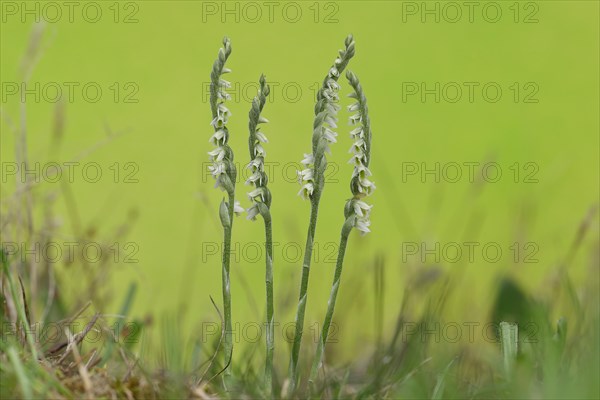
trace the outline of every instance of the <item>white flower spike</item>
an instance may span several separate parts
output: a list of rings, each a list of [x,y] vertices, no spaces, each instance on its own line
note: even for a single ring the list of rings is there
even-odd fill
[[[354,165],[354,169],[351,182],[351,189],[354,196],[347,204],[346,213],[346,218],[354,217],[354,225],[360,232],[362,236],[370,231],[370,211],[372,207],[362,200],[363,198],[372,194],[375,189],[375,184],[369,179],[371,172],[368,167],[370,160],[371,133],[366,98],[356,75],[349,71],[345,74],[354,91],[349,97],[356,99],[356,102],[349,106],[348,111],[357,113],[349,117],[350,126],[360,124],[350,132],[350,136],[354,141],[350,151],[353,155],[349,162]]]
[[[264,203],[268,209],[270,207],[271,199],[270,191],[266,186],[268,180],[264,167],[264,161],[267,153],[261,143],[269,143],[265,133],[261,131],[258,125],[268,123],[268,120],[260,115],[270,92],[270,89],[266,82],[264,75],[262,75],[259,81],[260,87],[257,96],[253,99],[251,109],[249,115],[249,149],[251,160],[247,168],[252,172],[246,181],[246,184],[254,185],[255,189],[248,193],[248,197],[253,203],[248,209],[248,219],[255,220],[257,215],[261,213],[261,208],[258,203]]]

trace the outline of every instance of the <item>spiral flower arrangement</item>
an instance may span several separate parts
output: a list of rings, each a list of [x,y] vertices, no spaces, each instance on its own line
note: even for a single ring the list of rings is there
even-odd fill
[[[369,180],[371,173],[368,167],[370,162],[371,134],[371,130],[366,99],[361,85],[356,75],[352,71],[347,71],[346,76],[349,83],[354,90],[349,96],[357,101],[349,106],[348,111],[357,113],[349,117],[349,123],[357,127],[350,132],[350,136],[354,141],[350,151],[353,155],[349,162],[355,165],[350,185],[353,196],[347,203],[345,209],[345,218],[354,217],[354,225],[363,235],[369,232],[370,220],[370,211],[372,207],[362,200],[365,197],[371,195],[375,188],[375,184]]]
[[[259,90],[257,96],[253,99],[251,109],[249,113],[249,149],[251,160],[247,168],[250,170],[251,174],[246,181],[246,184],[254,185],[255,189],[248,193],[249,198],[253,204],[248,210],[248,219],[255,220],[257,215],[261,213],[261,205],[264,205],[268,209],[271,203],[271,195],[269,189],[267,188],[268,178],[264,168],[264,162],[266,154],[263,144],[269,142],[264,133],[260,129],[260,125],[269,121],[261,115],[262,110],[270,93],[270,89],[266,82],[265,76],[261,75],[259,82]]]
[[[353,38],[350,34],[345,41],[345,50],[340,50],[338,55],[324,80],[323,84],[317,94],[317,101],[315,107],[315,115],[313,127],[312,146],[312,154],[305,154],[301,163],[305,169],[297,173],[301,187],[299,194],[306,200],[312,199],[316,189],[320,193],[324,185],[324,174],[327,164],[325,157],[325,153],[331,153],[330,145],[337,142],[337,134],[334,130],[337,126],[338,119],[337,114],[340,109],[338,104],[340,87],[337,81],[355,53],[355,43]]]

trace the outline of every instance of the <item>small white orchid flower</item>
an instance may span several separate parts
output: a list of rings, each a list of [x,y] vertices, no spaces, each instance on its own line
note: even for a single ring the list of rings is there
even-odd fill
[[[312,153],[306,154],[308,153],[304,153],[304,157],[300,163],[306,167],[314,163],[314,157]]]
[[[362,126],[360,126],[354,129],[350,132],[350,136],[353,138],[363,138],[364,136],[364,131]]]
[[[220,90],[218,90],[217,93],[217,98],[224,101],[229,100],[231,99],[231,95],[224,91]]]
[[[211,173],[213,177],[217,177],[218,175],[226,173],[225,164],[221,162],[219,163],[215,163],[212,165],[208,167],[208,168]]]
[[[311,182],[314,180],[314,172],[312,169],[308,168],[301,171],[297,171],[298,180],[301,185],[304,181]]]
[[[309,200],[312,195],[314,191],[314,187],[313,183],[309,182],[308,182],[303,185],[301,189],[298,193],[303,199],[308,200]]]
[[[218,148],[211,150],[213,151],[208,152],[208,154],[213,162],[221,162],[223,159],[225,155],[225,151],[223,147],[216,147]]]
[[[220,79],[219,81],[219,85],[222,89],[223,88],[227,89],[231,87],[231,83],[228,81],[224,79]]]
[[[221,129],[219,129],[213,134],[209,140],[209,142],[215,146],[220,146],[218,145],[222,144],[224,138],[225,138],[226,134],[225,130]]]
[[[328,114],[325,118],[324,122],[326,122],[330,127],[331,128],[337,128],[337,118],[333,116],[330,114]]]
[[[356,166],[353,175],[359,177],[359,180],[363,180],[372,175],[370,170],[365,165],[361,163],[360,165]]]
[[[349,113],[350,112],[358,111],[360,108],[360,104],[358,103],[354,103],[350,105],[349,105],[347,109],[348,109]]]
[[[328,79],[326,85],[327,83],[327,88],[332,91],[336,91],[336,92],[340,90],[340,86],[338,82],[336,80],[332,79]],[[339,73],[338,71],[338,75],[339,77]],[[336,70],[337,72],[337,69]]]
[[[354,141],[354,142],[352,146],[349,151],[349,153],[357,154],[366,152],[366,144],[364,140],[360,138],[359,138]]]
[[[262,176],[261,172],[257,171],[253,173],[252,173],[248,179],[245,182],[246,185],[255,184],[257,181],[259,185],[262,185]]]
[[[247,219],[252,220],[256,220],[256,216],[260,213],[259,210],[258,205],[257,203],[253,203],[253,204],[247,211],[248,214]]]
[[[264,159],[259,157],[254,159],[248,164],[247,168],[249,168],[253,173],[257,171],[263,171],[264,163]]]
[[[356,166],[360,166],[363,165],[364,162],[366,162],[366,158],[365,154],[361,153],[356,153],[358,154],[354,154],[352,158],[347,162]]]
[[[376,189],[375,184],[366,178],[362,179],[361,180],[359,176],[359,191],[367,195],[371,195],[374,190]]]
[[[266,152],[262,146],[261,144],[256,144],[254,147],[254,153],[255,157],[260,157],[264,158],[266,156]]]
[[[362,218],[369,218],[370,211],[373,205],[369,205],[365,202],[361,200],[355,200],[353,203],[353,207],[356,215]]]
[[[234,204],[234,212],[238,217],[241,213],[245,212],[244,208],[242,207],[239,201],[235,201]]]
[[[356,218],[355,222],[355,226],[359,231],[361,235],[362,236],[366,235],[365,234],[370,232],[369,225],[370,227],[370,221],[365,219],[360,218]]]
[[[329,142],[330,143],[336,143],[337,141],[336,136],[337,138],[337,133],[328,128],[324,128],[323,133],[323,138]]]
[[[351,125],[354,125],[358,123],[362,122],[362,115],[360,114],[354,114],[356,115],[352,115],[349,119],[349,121]]]
[[[217,106],[217,113],[225,118],[227,118],[231,115],[229,110],[225,105],[224,103],[219,103]]]
[[[255,200],[257,197],[261,199],[259,200],[264,202],[263,190],[261,188],[257,188],[248,193],[248,196],[250,200]]]
[[[264,133],[259,130],[257,130],[256,133],[256,137],[259,142],[266,143],[268,143],[268,140]]]

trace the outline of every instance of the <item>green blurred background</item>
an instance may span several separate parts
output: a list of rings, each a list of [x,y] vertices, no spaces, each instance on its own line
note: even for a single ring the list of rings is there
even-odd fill
[[[453,304],[449,321],[484,320],[500,273],[509,274],[530,290],[543,290],[546,276],[564,259],[582,219],[599,198],[599,7],[596,1],[477,2],[472,15],[462,2],[338,1],[334,2],[273,2],[271,17],[264,2],[143,1],[145,2],[96,2],[103,15],[93,24],[95,9],[76,8],[71,22],[64,4],[57,22],[46,22],[41,55],[29,83],[39,83],[40,100],[26,96],[29,158],[40,162],[57,161],[48,157],[55,107],[48,83],[97,83],[103,91],[98,102],[87,101],[80,88],[65,105],[66,126],[59,161],[70,160],[107,139],[107,130],[125,133],[86,155],[80,163],[98,162],[104,175],[98,183],[86,182],[76,169],[73,191],[83,223],[110,232],[134,210],[140,215],[126,241],[138,243],[137,263],[119,262],[112,275],[114,304],[104,312],[116,312],[131,281],[139,283],[133,316],[183,314],[182,330],[197,334],[201,321],[218,321],[208,295],[220,300],[220,254],[213,252],[222,235],[217,212],[222,197],[206,171],[211,131],[208,92],[209,74],[224,34],[232,38],[230,119],[231,145],[242,168],[248,162],[247,115],[260,73],[265,73],[274,93],[266,107],[267,163],[271,163],[275,251],[276,314],[281,325],[293,321],[301,264],[310,205],[295,194],[300,189],[294,178],[294,166],[310,148],[315,89],[327,72],[348,32],[355,35],[357,52],[349,67],[358,75],[368,98],[373,130],[372,173],[378,188],[373,196],[372,232],[363,238],[354,233],[350,241],[338,310],[338,345],[341,359],[352,360],[373,334],[373,271],[376,256],[383,256],[385,268],[385,333],[393,327],[409,272],[423,267],[418,258],[406,256],[406,244],[463,242],[496,243],[504,252],[498,263],[488,261],[479,250],[466,266],[461,295]],[[322,200],[316,240],[318,254],[312,268],[307,317],[307,326],[323,319],[350,177],[347,111],[340,111],[339,143],[332,147],[330,178]],[[51,21],[56,13],[44,3],[3,1],[1,33],[2,127],[2,162],[14,162],[15,137],[5,118],[19,122],[19,94],[8,93],[22,77],[18,69],[29,42],[35,15],[23,13],[25,5]],[[264,259],[256,254],[263,239],[263,223],[237,218],[234,225],[234,264],[232,269],[234,320],[240,323],[263,321]],[[498,183],[471,184],[466,163],[496,162],[503,174]],[[592,231],[570,273],[577,284],[583,280],[590,255],[597,250],[598,224],[595,216]],[[462,175],[457,183],[419,173],[436,166],[462,165]],[[512,243],[536,245],[535,263],[513,262]],[[125,183],[126,163],[135,163],[137,183]],[[429,256],[424,262],[452,270],[457,264]],[[243,180],[235,190],[244,207],[249,205]],[[421,97],[421,83],[431,90],[439,82],[439,103],[431,93]],[[11,192],[15,180],[2,180],[2,196]],[[349,86],[342,79],[342,105],[348,105]],[[67,239],[73,232],[65,216],[61,231]],[[116,183],[110,167],[117,161],[122,174]],[[402,177],[404,169],[417,165],[419,174]],[[40,192],[56,190],[57,184],[44,182]],[[471,102],[465,81],[477,85]],[[496,103],[483,95],[495,96],[494,87],[503,89]],[[59,207],[66,216],[68,206],[61,200]],[[463,94],[454,103],[456,86]],[[279,351],[280,363],[288,351]],[[79,277],[71,270],[74,286]],[[520,173],[515,183],[515,162]],[[534,183],[525,179],[533,171]]]

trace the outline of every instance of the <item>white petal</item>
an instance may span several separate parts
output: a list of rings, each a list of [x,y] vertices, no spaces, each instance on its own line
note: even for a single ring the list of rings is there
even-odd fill
[[[259,142],[268,143],[268,139],[267,138],[263,132],[257,130],[256,132],[256,136],[259,141]]]
[[[332,79],[328,79],[326,83],[327,88],[334,91],[339,91],[340,87],[339,83],[336,80]]]
[[[224,103],[219,103],[217,106],[217,112],[224,114],[228,114],[229,113],[229,109],[226,107]]]
[[[339,101],[339,97],[336,91],[329,89],[327,89],[323,92],[326,99],[332,102],[336,102]]]
[[[209,169],[209,170],[214,177],[218,176],[216,175],[224,174],[225,172],[225,164],[221,162],[217,162],[219,163],[215,163],[207,168]]]
[[[218,146],[220,142],[225,136],[225,132],[223,129],[219,129],[213,134],[209,140],[209,142],[215,146]]]
[[[323,138],[329,142],[331,143],[335,143],[337,142],[336,137],[337,137],[337,133],[328,128],[325,128],[323,134]]]
[[[257,144],[254,147],[254,153],[255,157],[264,157],[266,156],[266,152],[262,146],[263,145]]]
[[[370,221],[365,219],[359,218],[357,218],[355,223],[355,227],[360,231],[361,235],[363,235],[370,232],[369,225],[370,227]]]
[[[258,205],[255,203],[246,211],[248,212],[248,216],[247,219],[252,220],[256,220],[256,217],[259,213]]]
[[[253,184],[258,181],[259,182],[259,186],[262,182],[262,174],[258,171],[256,171],[251,174],[251,175],[246,181],[245,183],[246,185]]]
[[[337,118],[333,117],[335,116],[327,115],[324,121],[325,122],[332,128],[337,128]]]
[[[360,122],[362,122],[362,116],[359,114],[354,114],[356,115],[352,115],[349,119],[350,124],[352,125],[356,124]]]
[[[261,201],[264,201],[262,189],[257,188],[250,192],[248,194],[249,199],[253,200],[257,197],[260,197]]]
[[[356,166],[354,167],[362,167],[366,161],[365,155],[362,153],[356,153],[358,154],[354,154],[352,158],[347,162],[354,165]]]
[[[358,175],[360,179],[365,179],[370,176],[371,176],[371,172],[365,165],[361,163],[361,164],[356,166],[353,174],[356,175]]]
[[[348,107],[348,111],[351,112],[358,111],[360,108],[360,104],[358,103],[354,103],[349,106]]]
[[[363,139],[358,138],[360,139],[355,140],[349,152],[354,154],[363,153],[366,151],[366,144]]]
[[[219,147],[215,149],[209,152],[208,151],[209,156],[214,160],[212,161],[218,162],[222,161],[224,157],[225,153],[224,149],[221,147]]]
[[[297,172],[299,177],[301,181],[313,181],[314,179],[314,173],[312,169],[305,169],[301,171],[299,171]]]
[[[234,213],[239,216],[239,215],[245,211],[243,207],[241,207],[241,205],[239,201],[235,201],[234,204]]]
[[[252,160],[248,165],[248,167],[253,173],[257,171],[264,171],[264,159],[261,157],[257,157]]]
[[[364,135],[363,128],[362,126],[357,126],[359,127],[355,128],[350,132],[350,136],[354,138],[359,137],[359,138],[363,138]]]
[[[326,110],[331,114],[334,115],[342,108],[339,105],[331,102],[328,102],[326,106]]]
[[[309,182],[302,186],[301,190],[297,193],[306,200],[308,200],[313,193],[314,189],[314,188],[313,184]]]
[[[374,183],[366,178],[362,179],[361,180],[359,176],[359,183],[358,188],[361,193],[365,193],[367,195],[371,195],[372,193],[376,188]]]
[[[357,200],[353,202],[353,204],[355,213],[360,217],[364,218],[368,218],[371,210],[372,206],[360,200]]]
[[[308,167],[309,165],[314,163],[314,157],[312,153],[309,154],[305,153],[304,152],[304,157],[301,162],[305,167]]]

